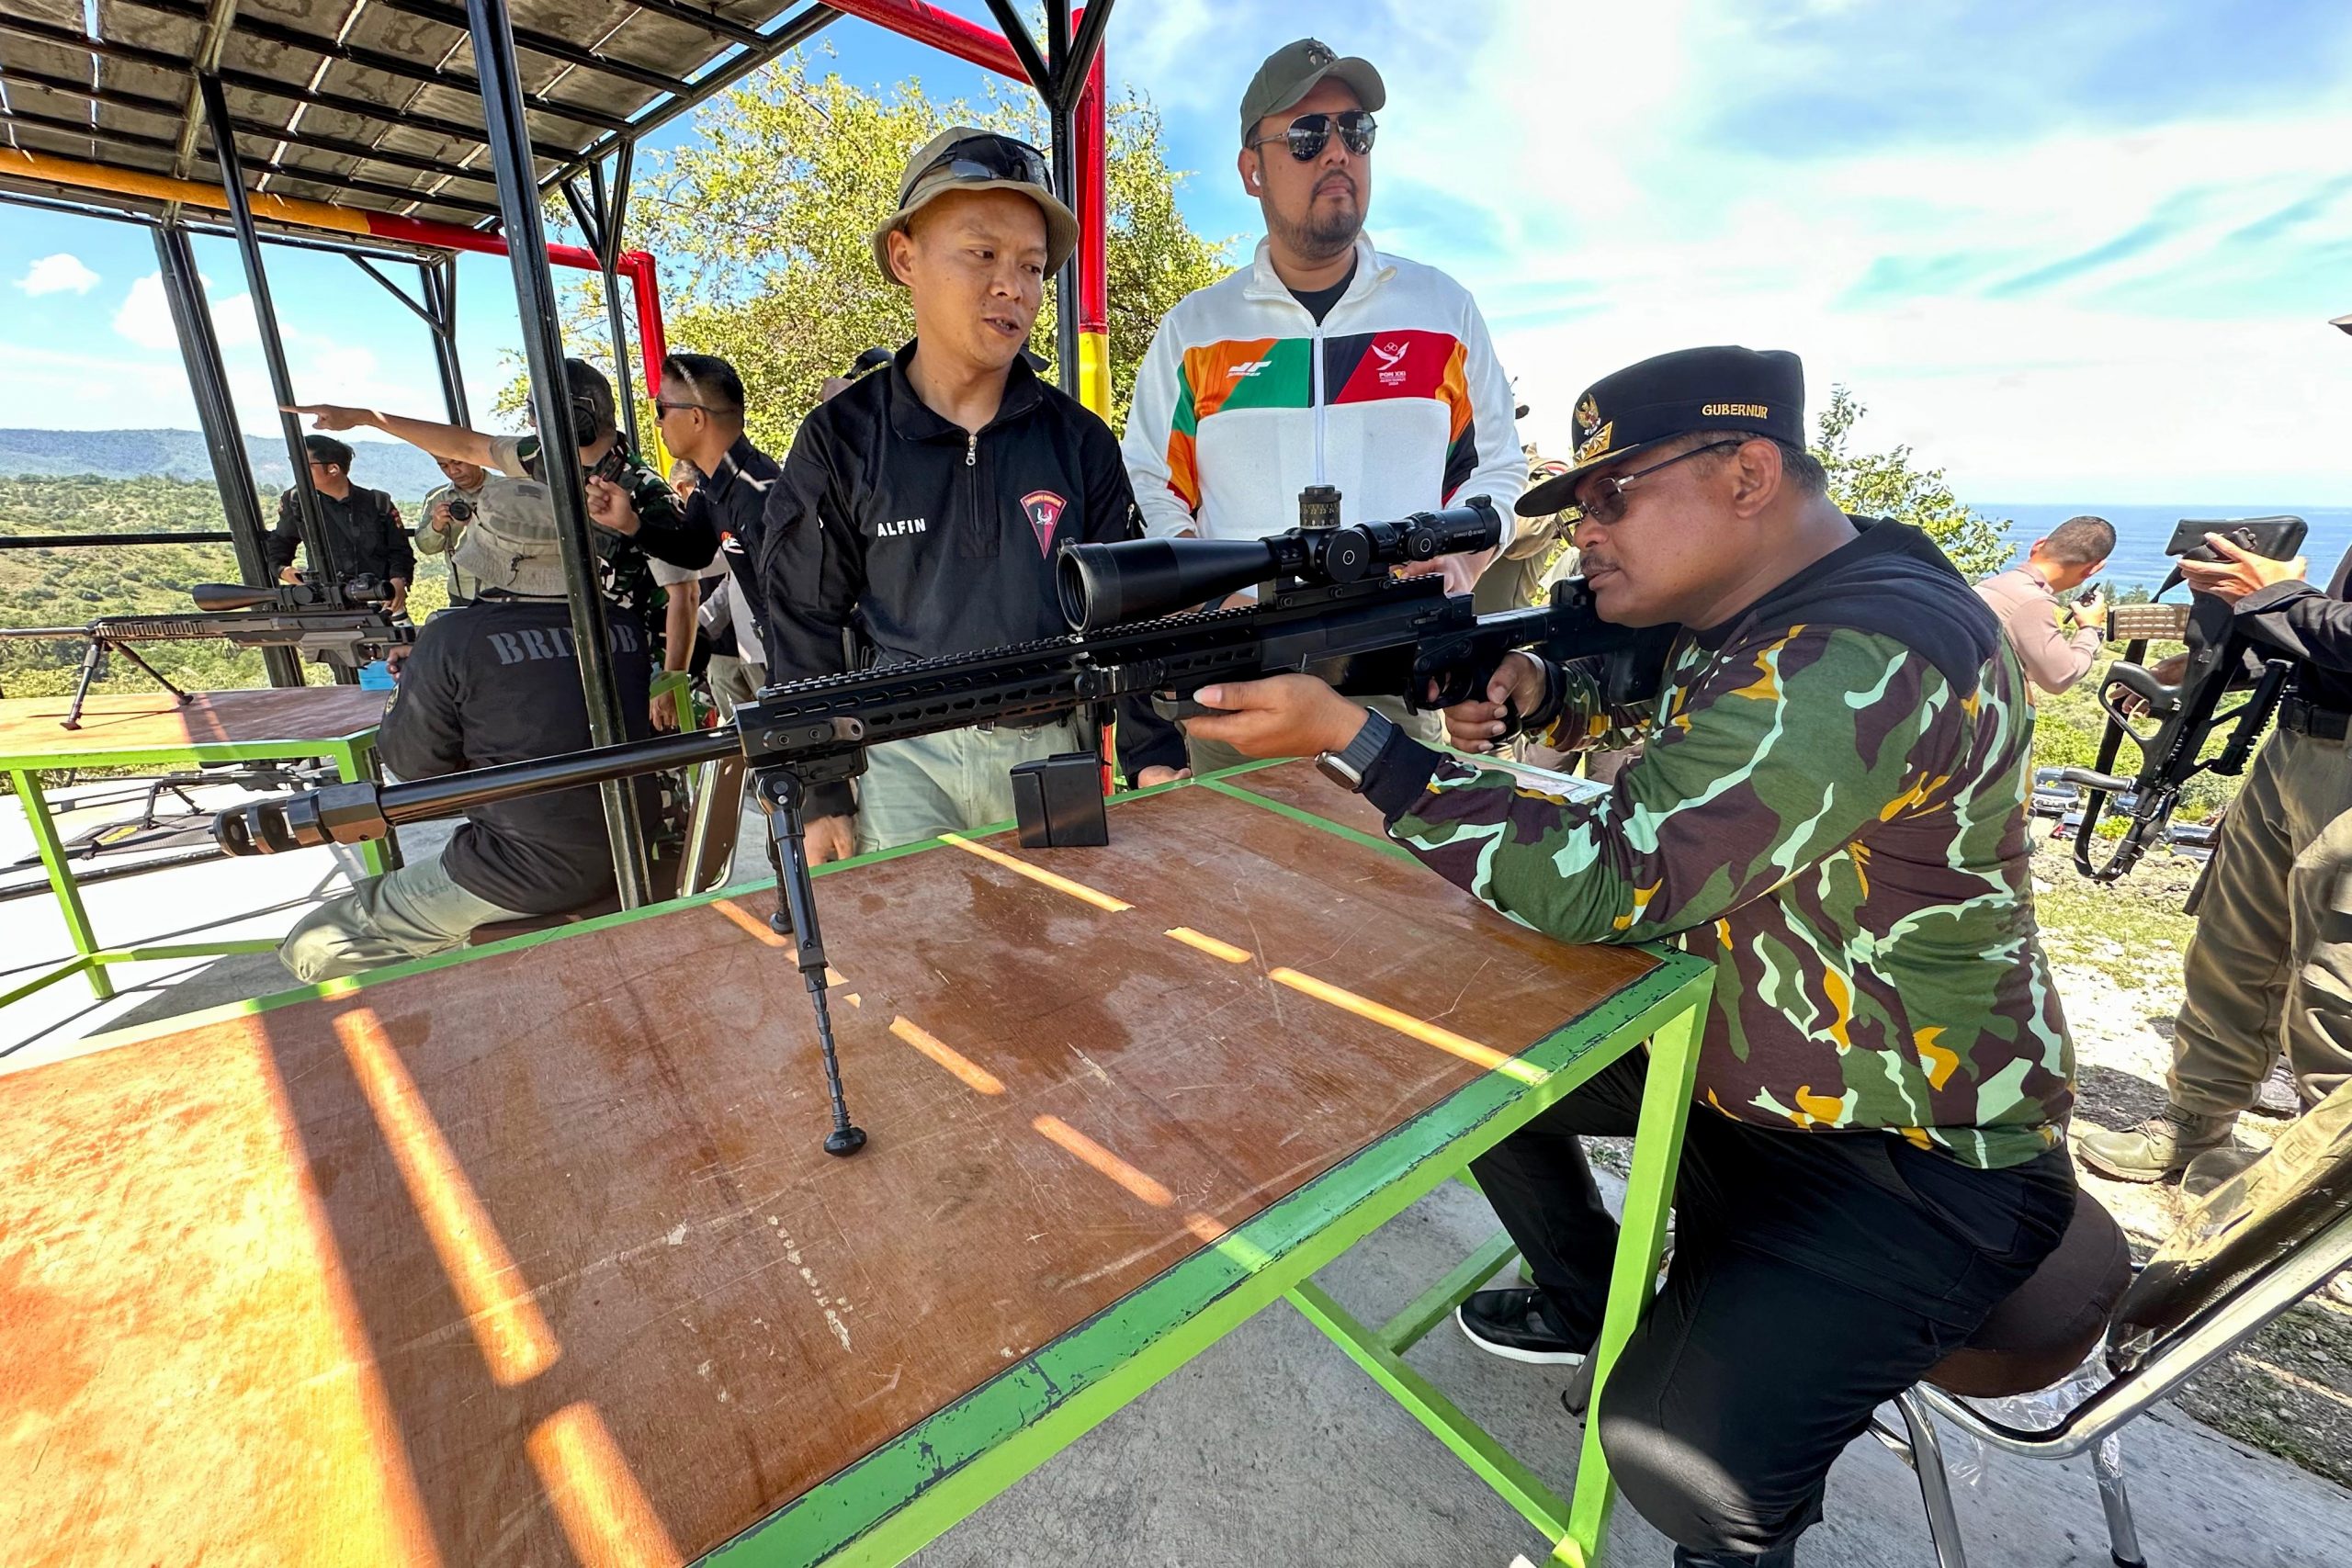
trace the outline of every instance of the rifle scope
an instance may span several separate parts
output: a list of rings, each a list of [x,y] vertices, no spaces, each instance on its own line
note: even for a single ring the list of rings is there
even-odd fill
[[[1266,581],[1308,587],[1352,584],[1395,566],[1428,561],[1445,555],[1493,549],[1503,539],[1503,523],[1488,497],[1479,496],[1456,508],[1416,513],[1398,521],[1304,526],[1254,540],[1149,538],[1081,545],[1063,552],[1057,570],[1057,589],[1064,615],[1074,631],[1087,632],[1181,612]]]

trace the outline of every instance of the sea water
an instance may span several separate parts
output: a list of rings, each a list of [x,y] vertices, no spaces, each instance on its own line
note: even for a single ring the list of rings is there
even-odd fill
[[[2016,503],[1975,505],[1980,515],[2011,519],[2006,536],[2016,551],[2012,563],[2022,559],[2028,545],[2070,517],[2087,513],[2103,517],[2117,527],[2118,545],[2099,580],[2113,592],[2137,585],[2154,591],[2174,563],[2162,551],[2182,519],[2227,520],[2278,515],[2301,516],[2310,526],[2301,551],[2309,559],[2313,580],[2324,584],[2352,543],[2352,507],[2278,504],[2163,506],[2085,504]]]

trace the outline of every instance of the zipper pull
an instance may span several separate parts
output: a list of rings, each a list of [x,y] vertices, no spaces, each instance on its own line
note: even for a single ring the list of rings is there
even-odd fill
[[[976,467],[977,432],[967,432],[967,466],[970,468]]]

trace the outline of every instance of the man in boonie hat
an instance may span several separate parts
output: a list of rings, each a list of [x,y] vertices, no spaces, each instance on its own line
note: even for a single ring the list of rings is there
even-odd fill
[[[873,257],[886,279],[910,290],[916,338],[819,404],[805,419],[768,500],[760,550],[761,626],[774,682],[836,674],[850,666],[844,633],[883,667],[1067,634],[1056,587],[1057,556],[1069,545],[1135,536],[1136,506],[1114,437],[1095,413],[1040,378],[1023,353],[1046,283],[1077,244],[1077,221],[1053,189],[1046,157],[1025,141],[964,125],[932,137],[905,164],[892,210],[872,231]],[[1002,820],[1015,814],[1008,770],[1019,762],[1097,748],[1075,719],[968,729],[876,746],[854,800],[848,783],[813,786],[807,809],[807,852],[818,863]],[[1184,762],[1181,737],[1138,703],[1123,705],[1117,750],[1129,781],[1148,784],[1172,778]]]
[[[379,730],[376,751],[389,769],[411,780],[582,750],[592,745],[552,502],[544,484],[492,474],[474,499],[475,513],[453,550],[453,563],[478,586],[472,603],[435,615],[420,630]],[[278,949],[282,963],[311,983],[458,947],[479,925],[590,908],[614,891],[614,865],[598,791],[591,787],[475,807],[441,849],[326,902],[301,919]],[[631,739],[647,738],[650,661],[642,622],[616,609],[610,618],[611,669]],[[650,821],[657,803],[649,783],[639,781],[640,817]]]
[[[1601,378],[1577,401],[1567,465],[1519,499],[1522,515],[1575,508],[1574,540],[1601,616],[1623,625],[1679,627],[1648,712],[1604,708],[1589,661],[1509,654],[1478,701],[1446,714],[1455,745],[1481,751],[1521,725],[1548,744],[1577,750],[1645,731],[1646,747],[1600,798],[1565,799],[1427,749],[1306,676],[1220,685],[1195,694],[1222,715],[1190,722],[1252,755],[1311,754],[1380,809],[1389,836],[1442,874],[1522,924],[1568,943],[1673,942],[1714,967],[1676,1191],[1679,1239],[1663,1291],[1614,1367],[1596,1408],[1600,1439],[1627,1499],[1676,1542],[1678,1565],[1792,1564],[1797,1537],[1821,1517],[1826,1474],[1874,1411],[1961,1347],[2054,1249],[2077,1213],[2064,1128],[2072,1101],[2072,1046],[2032,909],[2023,797],[2031,726],[2022,670],[1988,608],[1918,529],[1844,514],[1804,446],[1803,374],[1796,355],[1721,345],[1662,355]],[[1646,1071],[1636,1055],[1613,1063],[1473,1163],[1479,1185],[1528,1262],[1533,1285],[1475,1292],[1457,1309],[1458,1328],[1476,1348],[1522,1363],[1581,1363],[1597,1343],[1617,1228],[1598,1198],[1579,1139],[1634,1133]]]

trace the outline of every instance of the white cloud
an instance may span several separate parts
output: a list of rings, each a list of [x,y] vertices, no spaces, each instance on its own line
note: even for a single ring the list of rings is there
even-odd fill
[[[111,321],[116,333],[136,345],[150,349],[177,352],[178,341],[168,301],[159,273],[151,273],[136,280]],[[258,332],[249,294],[241,293],[228,298],[209,301],[216,334],[224,349],[258,344]]]
[[[1478,297],[1531,412],[1526,435],[1562,444],[1575,395],[1596,377],[1648,354],[1713,341],[1795,349],[1805,358],[1815,409],[1833,380],[1849,382],[1872,411],[1856,438],[1869,447],[1911,443],[1973,500],[2311,502],[2336,500],[2352,478],[2352,351],[2321,320],[2352,303],[2314,300],[2279,262],[2292,248],[2226,238],[2308,200],[2318,204],[2304,235],[2352,222],[2339,150],[2352,141],[2352,108],[2267,110],[2258,96],[2230,114],[2113,130],[2088,112],[1925,144],[1825,134],[1822,149],[1748,151],[1718,115],[1755,97],[1775,57],[1735,13],[1686,2],[1606,10],[1513,0],[1465,54],[1452,13],[1400,7],[1375,182],[1372,230],[1382,243],[1453,270]],[[1834,88],[1856,62],[1783,54],[1781,67]],[[1544,61],[1586,62],[1565,73],[1533,66]]]
[[[85,296],[99,283],[101,276],[71,253],[57,253],[36,260],[30,264],[25,276],[15,283],[17,288],[36,298],[50,294],[68,292]]]

